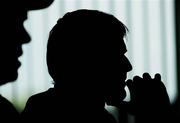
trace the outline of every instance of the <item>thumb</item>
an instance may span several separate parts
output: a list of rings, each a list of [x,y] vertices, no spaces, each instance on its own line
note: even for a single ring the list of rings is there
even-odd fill
[[[131,95],[133,92],[133,81],[130,79],[129,78],[126,82],[126,84],[130,92]]]
[[[130,79],[126,81],[126,84],[129,90],[130,96],[130,100],[131,104],[135,99],[136,95],[136,88],[134,82],[133,84],[133,80],[130,80]]]

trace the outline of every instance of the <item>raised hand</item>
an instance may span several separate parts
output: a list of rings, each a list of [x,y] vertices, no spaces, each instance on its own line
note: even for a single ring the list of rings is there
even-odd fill
[[[161,78],[160,74],[156,74],[154,78],[150,78],[152,77],[147,73],[145,73],[141,76],[143,77],[136,76],[132,79],[134,80],[127,80],[127,86],[129,89],[131,97],[131,101],[129,103],[128,111],[136,116],[140,116],[142,120],[142,118],[146,120],[149,119],[163,119],[163,117],[167,115],[169,109],[170,103],[168,95],[165,87],[161,80]]]

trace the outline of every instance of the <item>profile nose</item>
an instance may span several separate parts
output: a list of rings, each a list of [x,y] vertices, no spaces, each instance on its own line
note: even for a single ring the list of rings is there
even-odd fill
[[[29,43],[31,41],[31,37],[30,36],[26,30],[24,27],[20,35],[21,38],[20,41],[23,45],[24,44]]]
[[[124,63],[125,71],[128,72],[132,70],[132,66],[130,62],[127,57],[124,57]]]
[[[128,68],[127,66],[128,69],[127,70],[128,72],[132,70],[132,66],[129,60],[127,58],[128,64],[127,62],[128,66],[127,64]]]

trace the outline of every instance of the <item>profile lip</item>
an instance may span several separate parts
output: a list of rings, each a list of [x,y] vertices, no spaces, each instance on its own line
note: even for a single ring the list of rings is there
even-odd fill
[[[21,63],[18,59],[17,64],[18,69],[21,65]]]
[[[17,54],[18,59],[21,55],[22,57],[23,52],[21,47],[19,47],[17,53]]]

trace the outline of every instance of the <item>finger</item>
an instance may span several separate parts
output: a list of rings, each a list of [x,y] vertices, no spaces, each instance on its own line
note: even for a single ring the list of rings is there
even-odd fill
[[[130,93],[132,99],[133,96],[132,96],[134,93],[135,89],[133,83],[133,81],[129,79],[126,81],[126,84]]]
[[[131,94],[131,92],[132,92],[134,88],[133,85],[133,81],[130,79],[129,78],[126,82],[126,84]]]
[[[155,78],[153,78],[157,81],[161,81],[161,76],[158,72],[156,75],[155,73]]]
[[[133,77],[133,82],[138,83],[136,82],[141,82],[142,80],[142,78],[138,76],[134,76],[136,77]]]
[[[149,73],[144,73],[143,75],[143,79],[146,80],[151,80],[151,75],[150,77]]]
[[[133,84],[132,80],[128,79],[126,82],[126,84],[130,91],[131,89],[132,91],[133,85]]]

